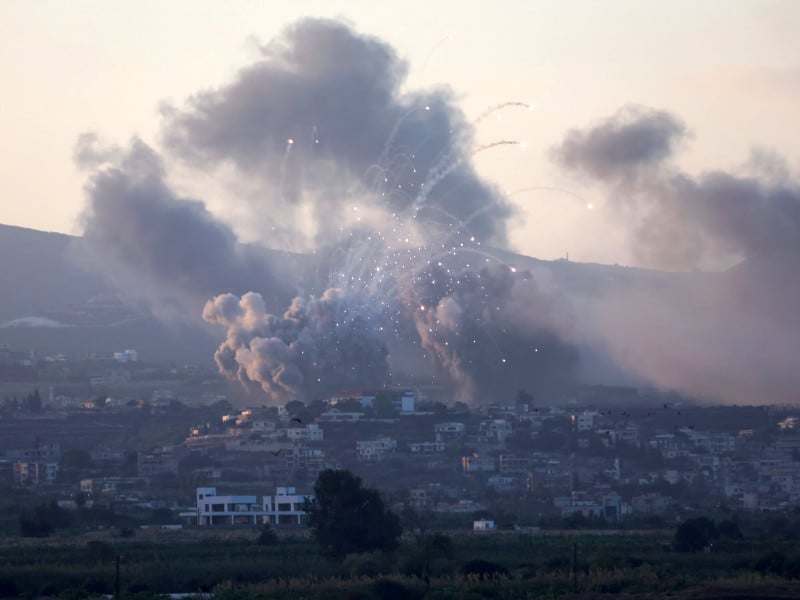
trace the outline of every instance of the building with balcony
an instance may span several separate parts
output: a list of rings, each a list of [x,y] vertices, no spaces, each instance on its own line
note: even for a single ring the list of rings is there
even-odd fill
[[[216,487],[201,487],[196,489],[196,510],[181,513],[181,517],[196,518],[198,526],[227,525],[288,524],[300,524],[305,513],[303,506],[306,500],[314,499],[312,495],[298,494],[295,487],[278,487],[274,496],[263,496],[259,503],[257,495],[218,495]]]

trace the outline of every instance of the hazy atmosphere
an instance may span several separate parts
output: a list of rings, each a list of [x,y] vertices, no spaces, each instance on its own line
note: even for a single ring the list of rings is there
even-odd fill
[[[5,83],[0,160],[4,190],[0,223],[76,235],[67,254],[73,265],[103,278],[133,308],[173,327],[190,327],[217,339],[216,362],[222,374],[275,402],[309,399],[354,386],[426,381],[450,388],[453,398],[480,405],[494,393],[549,389],[574,382],[636,384],[672,390],[710,401],[756,404],[797,401],[800,343],[800,183],[796,124],[800,93],[800,43],[790,24],[800,16],[793,2],[691,2],[503,3],[384,4],[367,8],[348,3],[200,3],[36,3],[5,3],[0,9],[0,76]]]
[[[775,600],[800,596],[800,0],[316,1],[0,0],[0,599],[379,600],[506,599]]]

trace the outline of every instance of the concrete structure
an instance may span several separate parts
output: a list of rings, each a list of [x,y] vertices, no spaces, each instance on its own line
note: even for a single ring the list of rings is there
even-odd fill
[[[289,441],[312,441],[319,442],[323,441],[323,431],[318,424],[309,424],[305,426],[286,429],[286,436]]]
[[[483,442],[504,443],[507,438],[512,434],[512,425],[510,421],[503,419],[484,420],[479,424],[478,441]]]
[[[464,473],[489,472],[494,472],[497,470],[496,466],[496,462],[494,458],[490,456],[481,456],[474,454],[470,456],[462,456],[462,469]]]
[[[374,440],[360,441],[355,442],[359,460],[366,462],[377,462],[383,459],[387,453],[395,451],[397,447],[397,441],[388,437],[383,436]]]
[[[482,532],[493,531],[496,529],[494,520],[481,519],[473,522],[473,530],[476,532]]]
[[[13,463],[13,484],[18,487],[29,486],[33,486],[53,483],[57,477],[59,468],[58,463],[30,462],[18,461]]]
[[[323,422],[357,422],[364,417],[364,413],[360,412],[343,412],[336,409],[330,409],[330,410],[323,412],[320,416],[319,420]]]
[[[412,442],[408,444],[410,452],[416,454],[427,454],[444,452],[446,445],[444,442],[440,441],[430,442],[432,441],[424,441],[420,442]]]
[[[297,494],[295,487],[278,487],[274,496],[264,496],[259,503],[256,495],[217,495],[217,487],[201,487],[196,489],[196,510],[180,513],[184,517],[196,518],[198,526],[223,525],[246,525],[291,523],[300,524],[304,515],[303,506],[306,499],[313,499],[312,495]]]
[[[599,418],[599,413],[596,411],[584,411],[581,413],[572,415],[571,419],[577,431],[581,432],[590,431],[594,428],[595,419]]]
[[[318,448],[309,448],[302,446],[295,446],[293,447],[287,447],[283,448],[283,453],[285,460],[285,464],[288,469],[306,469],[310,471],[320,471],[325,468],[325,463],[326,457],[324,449]]]
[[[176,457],[171,452],[157,451],[150,454],[140,453],[137,458],[137,471],[139,477],[149,478],[154,476],[170,474],[178,475],[178,462]]]
[[[340,402],[349,401],[358,401],[363,408],[375,408],[376,401],[390,404],[392,408],[396,413],[405,414],[412,414],[415,410],[415,403],[419,395],[418,393],[411,390],[368,390],[356,389],[342,391],[331,397],[330,402],[333,407]]]
[[[435,425],[434,430],[435,428],[436,441],[446,441],[462,439],[465,435],[466,430],[464,422],[443,422]]]
[[[131,349],[127,349],[120,352],[114,352],[113,357],[116,362],[122,363],[137,362],[138,360],[138,354],[136,350]]]

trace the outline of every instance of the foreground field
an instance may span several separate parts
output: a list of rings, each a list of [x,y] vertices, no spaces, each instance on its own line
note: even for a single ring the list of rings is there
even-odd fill
[[[792,542],[722,542],[710,552],[682,553],[672,551],[669,534],[563,535],[536,536],[515,534],[438,536],[438,543],[428,543],[432,538],[406,539],[396,553],[351,555],[336,563],[321,556],[314,541],[302,536],[284,535],[258,542],[258,531],[232,530],[137,531],[133,537],[120,537],[113,532],[40,540],[0,539],[0,597],[43,597],[84,598],[119,592],[123,597],[144,599],[167,593],[209,593],[222,600],[253,598],[364,598],[424,598],[428,599],[629,597],[634,598],[800,598],[800,586],[774,574],[769,562],[783,560],[797,550]]]

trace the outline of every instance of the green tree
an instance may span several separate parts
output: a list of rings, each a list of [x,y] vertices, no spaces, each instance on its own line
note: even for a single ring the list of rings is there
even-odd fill
[[[395,514],[387,510],[377,490],[363,487],[361,479],[347,470],[328,470],[321,471],[314,486],[314,499],[305,502],[305,510],[309,516],[308,523],[324,553],[335,558],[340,558],[348,554],[368,552],[376,550],[387,551],[395,548],[402,530],[399,519]]]
[[[24,407],[27,412],[34,414],[38,414],[43,412],[43,406],[40,394],[38,388],[36,388],[33,393],[29,394],[25,399]]]
[[[712,541],[718,537],[717,529],[713,521],[705,517],[688,519],[680,524],[676,530],[674,538],[674,546],[677,551],[682,552],[692,552],[701,550],[709,545]]]
[[[269,525],[264,525],[261,530],[256,540],[258,545],[271,546],[277,544],[278,540],[276,533],[271,529]]]

